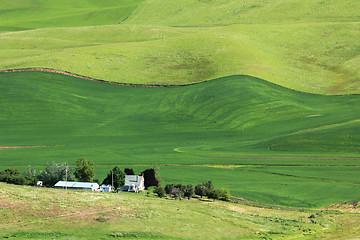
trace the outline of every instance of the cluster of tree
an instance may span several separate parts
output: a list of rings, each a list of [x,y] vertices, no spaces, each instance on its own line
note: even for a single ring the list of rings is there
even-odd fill
[[[77,159],[77,165],[75,169],[69,167],[67,163],[56,163],[54,162],[46,164],[45,170],[41,171],[38,173],[35,168],[29,167],[25,173],[21,173],[16,169],[7,169],[0,173],[0,181],[14,184],[23,185],[36,185],[37,181],[42,181],[44,186],[53,187],[58,181],[62,181],[66,180],[71,181],[75,180],[73,175],[80,181],[93,181],[94,171],[94,163],[83,158]]]
[[[45,170],[38,173],[35,168],[28,168],[25,173],[21,173],[16,169],[7,169],[1,172],[0,173],[0,182],[4,182],[21,185],[36,185],[37,181],[42,181],[44,186],[52,187],[59,181],[73,181],[75,180],[83,182],[96,182],[100,184],[99,180],[94,178],[95,172],[94,168],[95,164],[91,161],[87,160],[84,157],[77,160],[75,168],[69,167],[67,163],[47,163]],[[102,182],[102,184],[113,185],[115,190],[120,189],[125,183],[125,175],[135,175],[133,169],[125,168],[124,172],[117,166],[110,171]],[[155,169],[151,168],[145,170],[140,174],[144,176],[144,182],[145,188],[152,186],[159,186],[159,181],[157,178],[157,173]]]
[[[201,197],[205,196],[214,201],[218,199],[225,201],[229,201],[231,196],[229,189],[216,189],[211,181],[208,181],[201,184],[196,185],[195,188],[191,184],[187,185],[177,184],[167,184],[164,189],[162,186],[158,186],[152,191],[156,194],[161,198],[167,195],[173,198],[181,200],[186,197],[189,201],[195,194]]]
[[[37,183],[38,179],[29,175],[26,173],[21,173],[16,169],[12,169],[8,168],[1,172],[0,173],[0,182],[4,182],[12,184],[21,185],[34,185]]]

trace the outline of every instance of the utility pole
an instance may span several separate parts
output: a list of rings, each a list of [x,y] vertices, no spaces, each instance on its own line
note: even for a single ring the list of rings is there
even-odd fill
[[[68,172],[68,166],[66,166],[66,193],[67,191],[67,186]]]
[[[113,171],[111,171],[112,175],[112,190],[114,186],[113,179]]]

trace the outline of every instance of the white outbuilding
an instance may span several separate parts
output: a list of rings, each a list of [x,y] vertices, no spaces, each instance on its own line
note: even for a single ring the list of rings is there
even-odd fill
[[[113,188],[112,187],[111,185],[106,185],[104,184],[100,186],[99,192],[111,192]]]
[[[96,183],[85,182],[81,182],[59,181],[54,186],[54,188],[63,189],[68,189],[81,190],[96,191],[99,189],[99,185]]]

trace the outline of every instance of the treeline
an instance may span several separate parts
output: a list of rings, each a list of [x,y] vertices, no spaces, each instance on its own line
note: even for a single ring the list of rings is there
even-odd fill
[[[186,185],[178,184],[167,184],[164,188],[160,185],[156,187],[153,191],[158,197],[162,198],[168,195],[172,198],[181,200],[186,197],[189,201],[193,196],[197,195],[201,197],[205,196],[210,199],[217,200],[229,201],[231,196],[229,189],[216,189],[211,180],[203,183],[199,184],[194,187],[190,184]]]
[[[36,185],[36,184],[38,180],[37,178],[27,174],[28,173],[21,173],[16,169],[12,169],[8,168],[3,171],[0,172],[0,182],[4,182],[12,184],[21,185]]]
[[[133,169],[125,168],[123,171],[117,166],[110,170],[106,177],[101,183],[99,179],[94,178],[95,174],[94,163],[84,158],[81,158],[77,160],[75,167],[71,167],[66,163],[47,163],[45,168],[43,171],[37,172],[35,168],[30,167],[23,173],[22,173],[16,169],[6,169],[0,172],[0,182],[4,182],[12,184],[23,185],[36,185],[38,181],[42,181],[43,186],[52,187],[58,182],[67,180],[68,181],[91,182],[95,182],[99,184],[114,185],[114,189],[117,190],[121,188],[125,183],[125,175],[135,175]],[[155,169],[151,168],[143,171],[140,175],[144,175],[144,182],[145,188],[152,186],[158,186],[159,182],[157,178],[157,173]]]
[[[72,175],[73,169],[69,167],[66,163],[62,163],[58,164],[53,162],[52,164],[47,163],[44,171],[37,172],[35,168],[29,167],[25,172],[21,173],[19,170],[15,169],[8,168],[0,172],[0,182],[4,182],[12,184],[23,185],[32,185],[32,186],[36,185],[38,181],[42,181],[44,185],[51,187],[55,185],[59,181],[65,180],[66,175],[68,175],[68,180],[70,181],[74,180],[73,173]]]

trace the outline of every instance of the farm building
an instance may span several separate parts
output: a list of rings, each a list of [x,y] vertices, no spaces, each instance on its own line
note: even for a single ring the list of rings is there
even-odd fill
[[[141,191],[145,189],[144,184],[144,178],[143,176],[133,175],[126,175],[125,178],[125,184],[121,189],[121,191],[136,192]]]
[[[54,188],[64,189],[68,188],[66,189],[82,190],[95,191],[99,189],[99,185],[97,183],[81,182],[72,182],[60,181],[54,185]]]
[[[103,185],[105,184],[101,185],[99,191],[102,192],[111,192],[112,190],[112,186],[110,185]]]

